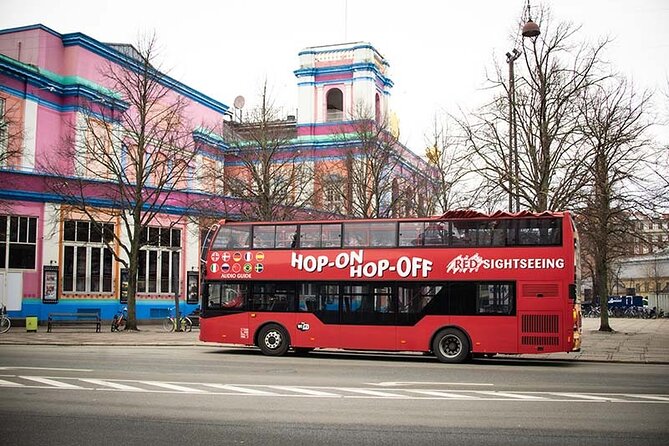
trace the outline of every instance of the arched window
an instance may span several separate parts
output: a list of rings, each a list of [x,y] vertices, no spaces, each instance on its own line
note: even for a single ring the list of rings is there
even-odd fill
[[[339,121],[343,120],[343,95],[341,90],[337,88],[331,88],[327,93],[326,99],[327,107],[327,112],[326,121]]]

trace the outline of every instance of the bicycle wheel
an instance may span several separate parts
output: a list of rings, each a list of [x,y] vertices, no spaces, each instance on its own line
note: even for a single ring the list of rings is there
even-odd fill
[[[0,318],[0,333],[4,333],[8,331],[10,329],[11,325],[11,320],[7,317],[3,315]]]
[[[168,317],[163,320],[163,329],[166,331],[171,332],[175,330],[175,325],[174,318],[170,317]]]
[[[192,322],[189,317],[186,317],[182,318],[182,330],[186,332],[191,332],[192,330]]]

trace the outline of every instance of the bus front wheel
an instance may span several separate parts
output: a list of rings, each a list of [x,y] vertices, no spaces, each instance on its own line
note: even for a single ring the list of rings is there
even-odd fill
[[[286,353],[289,347],[289,340],[287,332],[280,326],[273,323],[262,328],[258,337],[258,345],[263,354],[271,356],[280,356]]]
[[[432,349],[439,361],[446,363],[460,363],[464,361],[468,358],[470,351],[470,344],[466,335],[460,330],[452,328],[448,328],[438,332],[433,341]]]

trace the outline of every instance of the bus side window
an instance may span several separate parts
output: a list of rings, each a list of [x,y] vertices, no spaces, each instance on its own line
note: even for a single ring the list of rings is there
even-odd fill
[[[276,239],[275,248],[295,248],[297,243],[297,225],[281,225],[276,227]]]
[[[206,308],[221,308],[221,283],[209,283],[205,291],[207,302]]]
[[[423,237],[423,242],[425,246],[444,246],[448,245],[448,237],[447,230],[449,223],[445,222],[440,222],[438,223],[434,223],[428,224],[426,228]]]
[[[274,241],[275,235],[275,228],[274,224],[269,226],[255,226],[253,233],[253,249],[271,248],[275,247]]]
[[[251,227],[245,225],[243,226],[222,226],[219,231],[213,243],[212,248],[214,250],[218,250],[240,248],[250,248],[250,239]]]
[[[344,223],[344,247],[365,247],[369,246],[369,236],[370,228],[368,223]]]
[[[399,225],[399,247],[408,246],[422,246],[422,237],[424,226],[424,222],[401,222]]]
[[[300,235],[299,248],[317,248],[321,247],[321,225],[315,224],[308,225],[300,225]]]
[[[322,248],[339,248],[342,246],[341,231],[341,224],[322,224]]]
[[[507,246],[507,241],[509,229],[509,220],[495,220],[491,222],[490,221],[492,229],[492,238],[491,245],[493,246],[500,247]]]
[[[394,247],[396,244],[396,236],[397,228],[395,223],[389,222],[385,222],[381,223],[374,223],[370,224],[371,247]]]

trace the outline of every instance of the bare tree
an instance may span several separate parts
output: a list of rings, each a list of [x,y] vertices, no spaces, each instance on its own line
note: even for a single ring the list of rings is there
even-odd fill
[[[345,154],[345,176],[346,186],[342,188],[343,200],[346,204],[346,213],[358,218],[387,218],[393,216],[407,199],[406,195],[408,191],[405,180],[409,175],[409,166],[402,166],[402,153],[407,150],[399,142],[398,137],[391,132],[389,120],[384,116],[377,120],[374,113],[361,104],[356,104],[351,115],[349,123],[343,126],[338,138]],[[402,173],[407,174],[403,179]]]
[[[629,215],[643,207],[645,186],[638,173],[642,171],[644,159],[650,146],[646,133],[650,124],[647,116],[650,98],[650,93],[638,93],[624,80],[616,80],[591,89],[578,99],[578,108],[582,118],[581,132],[584,146],[588,149],[589,179],[586,202],[578,217],[580,231],[583,236],[585,254],[592,259],[595,286],[594,293],[600,298],[601,316],[600,331],[611,331],[608,318],[609,275],[615,260],[628,253],[628,235],[636,230]]]
[[[16,166],[21,165],[21,157],[23,153],[24,139],[23,127],[20,119],[22,111],[20,101],[16,100],[9,96],[0,95],[0,168],[8,166]],[[0,201],[0,212],[11,212],[11,207],[8,203]]]
[[[475,155],[472,160],[473,170],[485,180],[482,187],[488,200],[500,204],[505,196],[516,196],[516,206],[538,211],[573,208],[580,198],[580,192],[586,181],[584,157],[581,148],[580,120],[577,99],[587,90],[607,78],[600,56],[608,41],[604,40],[596,44],[573,43],[580,28],[568,23],[553,23],[547,11],[542,11],[539,21],[542,30],[540,37],[523,39],[522,68],[515,73],[515,88],[511,91],[508,77],[497,64],[495,77],[489,80],[491,89],[502,92],[470,118],[459,119],[470,150]],[[518,127],[517,142],[509,137],[512,119]],[[513,64],[513,58],[509,58],[508,64]]]
[[[313,169],[309,163],[303,160],[304,154],[295,147],[296,132],[294,123],[279,119],[278,110],[267,92],[267,84],[264,83],[260,97],[261,105],[250,112],[244,123],[225,123],[224,138],[229,146],[225,153],[225,174],[222,179],[220,172],[206,172],[208,176],[222,182],[226,193],[246,200],[246,205],[238,209],[244,219],[269,221],[290,219],[300,209],[309,205],[314,195],[313,180]]]
[[[467,208],[472,208],[477,200],[478,187],[468,191],[468,179],[471,175],[468,162],[470,158],[462,147],[458,138],[454,133],[451,126],[441,123],[435,118],[433,129],[429,139],[429,146],[425,153],[429,163],[436,168],[436,185],[432,202],[434,206],[426,215],[432,215],[452,209]]]
[[[165,221],[157,221],[165,212],[167,204],[188,207],[188,202],[178,202],[175,192],[186,187],[189,173],[193,168],[196,150],[192,135],[193,127],[186,117],[186,100],[181,96],[175,95],[164,80],[165,76],[152,65],[157,55],[157,39],[153,36],[140,42],[137,50],[133,51],[134,63],[126,68],[109,63],[102,72],[112,93],[83,104],[83,112],[61,148],[57,159],[47,161],[44,169],[55,175],[50,184],[51,189],[60,196],[66,209],[87,218],[95,231],[104,234],[103,240],[116,260],[128,269],[128,329],[137,330],[136,299],[140,250],[148,244],[155,244],[154,234],[147,234],[150,225],[165,225]],[[108,231],[109,224],[119,221],[123,231]],[[179,284],[173,276],[169,291],[176,294]],[[169,228],[178,222],[179,217],[169,218]],[[176,252],[172,252],[171,264],[178,263]]]
[[[652,180],[654,184],[655,192],[652,202],[655,203],[655,208],[656,212],[666,214],[669,210],[669,177],[666,173],[669,169],[669,141],[660,141],[660,143],[657,148],[655,159],[652,166]],[[669,79],[667,79],[666,87],[661,93],[662,100],[660,101],[661,107],[660,113],[661,119],[658,119],[658,124],[664,127],[665,135],[669,129]],[[664,233],[669,234],[669,229]]]

